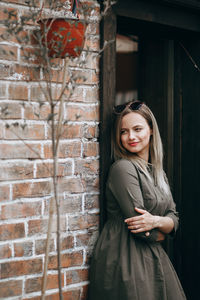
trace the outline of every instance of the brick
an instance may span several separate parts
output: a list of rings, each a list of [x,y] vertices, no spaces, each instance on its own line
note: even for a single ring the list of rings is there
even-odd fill
[[[10,65],[0,64],[0,79],[5,79],[9,77],[10,73],[10,71],[11,67],[9,66]],[[0,33],[1,35],[1,31],[0,29]],[[1,41],[1,37],[0,39]]]
[[[51,75],[50,73],[51,78],[51,82],[60,83],[64,82],[63,81],[64,69],[62,68],[59,69],[58,67],[56,70],[51,70]]]
[[[9,99],[16,100],[28,100],[28,87],[25,85],[16,85],[12,83],[13,84],[10,84],[8,89]]]
[[[99,191],[99,177],[87,177],[85,176],[83,181],[83,185],[85,188],[85,192],[88,192],[93,193],[91,192],[98,193]]]
[[[10,297],[20,296],[22,293],[22,287],[23,281],[21,280],[9,280],[11,281],[1,282],[0,283],[0,291],[1,299],[4,299]]]
[[[70,194],[66,193],[63,198],[63,195],[60,195],[60,211],[61,215],[65,215],[66,214],[80,212],[82,211],[82,195],[72,194]],[[50,201],[51,200],[47,199],[45,205],[45,207],[44,214],[47,215],[49,214],[49,209]],[[55,206],[54,208],[53,207],[54,211],[56,210]]]
[[[94,35],[98,35],[99,33],[99,24],[95,22],[91,23],[89,23],[87,27],[87,31],[86,29],[87,34]]]
[[[88,69],[92,69],[99,72],[99,54],[97,53],[90,53],[90,55],[87,55],[86,53],[86,57],[85,64]]]
[[[36,48],[25,47],[20,49],[20,61],[23,65],[23,63],[32,64],[36,64],[38,65],[42,63],[42,61],[40,49]]]
[[[10,139],[14,140],[20,138],[20,139],[29,140],[44,140],[45,138],[45,129],[43,124],[31,124],[27,125],[25,124],[21,124],[16,122],[14,123],[5,129],[5,139]]]
[[[10,189],[9,185],[3,185],[5,186],[0,186],[0,201],[9,201],[10,199]]]
[[[38,239],[40,240],[36,240],[35,243],[35,254],[37,255],[44,254],[46,249],[46,239]],[[55,250],[54,242],[53,238],[50,242],[50,252],[56,251]]]
[[[7,278],[17,276],[27,275],[40,273],[42,270],[42,259],[30,259],[32,260],[15,261],[3,263],[1,265],[1,278]]]
[[[28,202],[12,204],[4,205],[2,207],[1,217],[3,220],[7,219],[22,218],[36,216],[41,215],[41,212],[42,206],[41,202],[37,201],[38,202]]]
[[[66,291],[65,293],[63,290],[63,299],[68,300],[80,300],[81,290],[82,289],[76,289],[74,290]],[[60,299],[59,294],[60,293],[54,293],[56,294],[47,295],[45,296],[45,300],[58,300]],[[41,300],[41,297],[34,296],[34,297],[30,299],[38,300]],[[28,300],[31,298],[23,298],[23,300]]]
[[[0,125],[0,139],[3,139],[4,137],[4,127],[3,129],[4,125],[2,122]]]
[[[0,32],[1,36],[0,37],[0,41],[5,41],[11,42],[17,44],[21,44],[25,42],[26,43],[28,42],[29,38],[27,30],[21,29],[16,35],[14,30],[11,32],[8,31],[8,28],[0,28]]]
[[[41,163],[37,163],[36,166],[36,174],[35,178],[46,178],[52,176],[53,176],[53,164],[48,162],[43,161],[45,162]]]
[[[60,147],[59,156],[65,158],[63,157],[67,158],[65,157],[71,157],[75,158],[76,157],[80,157],[81,155],[81,142],[77,141],[73,141],[75,142],[69,142],[64,144],[63,142],[63,144],[61,143]]]
[[[17,103],[10,103],[2,102],[4,103],[0,103],[0,115],[1,119],[20,119],[21,117],[21,108],[22,108],[21,104]]]
[[[82,12],[81,10],[82,14],[81,17],[85,17],[83,16],[86,15],[88,16],[87,20],[90,22],[93,22],[94,19],[97,23],[97,21],[99,18],[99,13],[100,15],[99,8],[97,5],[97,2],[91,1],[85,1],[81,3],[82,7]]]
[[[14,144],[8,143],[4,142],[6,143],[0,144],[0,158],[3,159],[10,159],[8,158],[15,159],[20,159],[18,158],[28,159],[39,158],[41,155],[41,144],[37,144],[31,143],[24,144],[23,142],[15,142]]]
[[[97,85],[93,85],[95,86],[85,89],[85,102],[95,102],[99,100],[99,91]]]
[[[75,172],[74,170],[75,175],[82,174],[84,176],[90,175],[94,175],[99,173],[99,161],[97,160],[88,160],[80,159],[75,161]]]
[[[98,136],[98,126],[96,125],[90,125],[85,123],[82,128],[82,132],[81,136],[89,140],[95,138],[99,137]]]
[[[45,101],[45,97],[39,85],[33,85],[32,87],[31,85],[30,92],[30,100],[34,101],[38,101],[42,103]]]
[[[66,283],[67,285],[72,284],[78,283],[83,281],[87,281],[88,279],[88,269],[77,269],[75,270],[71,270],[66,272]]]
[[[0,181],[5,180],[29,179],[33,178],[33,164],[18,162],[2,162],[0,166]]]
[[[16,63],[10,67],[10,73],[11,79],[20,78],[21,80],[28,81],[34,81],[40,79],[40,67],[35,66],[35,67],[24,66]]]
[[[69,192],[76,193],[81,193],[85,191],[85,186],[83,180],[79,178],[61,178],[60,181],[60,190],[67,191],[65,192],[71,193]]]
[[[73,231],[76,230],[80,230],[89,229],[87,228],[98,226],[99,220],[99,216],[95,214],[87,214],[89,215],[73,216],[69,216],[69,229]]]
[[[41,300],[41,297],[39,296],[32,296],[34,297],[29,298],[31,297],[25,298],[22,299],[24,300],[31,300],[29,299],[36,300]],[[46,300],[46,297],[45,298]],[[21,300],[21,299],[20,298],[20,300]]]
[[[91,233],[87,232],[89,233],[82,234],[78,234],[76,237],[76,243],[77,247],[87,247],[91,236]]]
[[[99,77],[96,72],[95,70],[87,69],[88,70],[78,69],[79,70],[75,69],[77,70],[72,70],[72,75],[71,75],[75,80],[76,84],[83,84],[87,85],[96,84],[99,82]]]
[[[89,51],[99,51],[100,47],[100,41],[99,36],[95,36],[91,35],[89,36],[87,36],[86,39],[84,46],[84,50]]]
[[[77,247],[87,247],[89,245],[92,235],[92,233],[90,232],[83,234],[78,234],[76,237],[76,243]]]
[[[0,239],[1,241],[12,240],[21,238],[25,237],[25,233],[24,224],[22,223],[18,223],[16,224],[6,224],[0,225]]]
[[[82,127],[80,124],[69,124],[71,125],[67,125],[63,126],[62,139],[66,139],[81,138],[82,136],[82,131],[81,133]],[[50,132],[49,133],[50,135]]]
[[[38,16],[38,11],[34,11],[34,6],[39,7],[39,0],[35,0],[37,1],[32,2],[34,1],[31,2],[32,9],[33,8],[32,10],[22,9],[22,8],[20,9],[21,15],[27,18],[25,24],[28,25],[34,25],[32,26],[36,25],[36,21]],[[29,3],[28,5],[30,5]]]
[[[1,45],[0,58],[0,59],[4,60],[13,61],[17,61],[18,47],[11,45],[13,46],[9,45]]]
[[[42,220],[38,219],[40,220],[32,220],[28,221],[28,236],[39,235],[45,234],[47,233],[48,225],[48,220]]]
[[[33,254],[32,247],[33,249],[33,243],[28,241],[29,242],[25,242],[15,243],[14,246],[14,256],[17,257],[24,257],[22,256],[26,257],[34,255]]]
[[[74,237],[72,236],[68,236],[61,239],[61,251],[64,250],[70,249],[74,247]]]
[[[10,3],[22,4],[27,6],[31,5],[27,2],[27,3],[23,0],[9,0]],[[34,4],[37,8],[38,6],[39,8],[40,0],[34,0]]]
[[[42,178],[49,177],[53,175],[53,163],[47,163],[44,161],[45,162],[36,164],[37,171],[36,172],[36,178]],[[58,176],[71,176],[72,174],[72,163],[71,161],[61,162],[58,161]]]
[[[75,252],[62,254],[61,257],[61,264],[62,268],[67,268],[77,266],[81,266],[83,262],[83,255],[82,251],[77,251]],[[57,269],[57,256],[49,256],[49,260],[48,269],[50,270],[54,269],[53,270]]]
[[[42,277],[37,277],[35,278],[31,278],[26,280],[25,287],[25,292],[27,293],[31,293],[39,291],[41,291],[42,279]],[[58,275],[54,274],[56,275],[48,275],[47,279],[47,283],[46,290],[54,289],[58,288]],[[64,283],[64,276],[62,273],[62,287]],[[45,298],[46,300],[46,297]]]
[[[99,209],[99,195],[91,194],[87,194],[85,197],[85,202],[84,200],[85,206],[85,210],[98,209]]]
[[[1,82],[0,89],[0,99],[5,99],[6,97],[6,85]]]
[[[95,157],[99,155],[99,143],[97,142],[85,142],[87,143],[83,143],[83,157]]]
[[[81,212],[82,208],[82,196],[80,195],[66,195],[64,199],[61,200],[60,205],[61,210],[62,214],[67,214],[72,213]]]
[[[81,155],[81,142],[77,141],[71,142],[61,141],[60,144],[59,148],[59,152],[58,156],[59,158],[63,158],[80,157]],[[44,147],[44,157],[47,158],[52,158],[52,155],[51,144],[45,144]]]
[[[48,227],[48,220],[44,219],[35,219],[37,220],[32,220],[28,221],[28,236],[38,235],[45,234],[47,233]],[[60,223],[61,228],[61,232],[65,232],[66,230],[66,222],[65,217],[61,217],[60,221],[61,225]],[[57,229],[57,222],[56,217],[54,217],[52,223],[53,221],[52,228],[52,233],[56,233]]]
[[[28,105],[27,104],[24,114],[25,119],[30,120],[47,120],[48,116],[50,113],[50,105],[46,103],[43,103],[40,107],[40,104],[38,103],[32,103]]]
[[[45,196],[51,194],[51,189],[50,182],[46,181],[48,182],[35,182],[19,183],[13,184],[13,199],[21,198],[34,197],[38,197]]]
[[[43,91],[44,89],[47,93],[48,90],[46,86],[47,85],[43,85],[43,89],[42,90],[41,86],[35,86],[35,88],[31,91],[31,99],[34,100],[41,102],[39,103],[48,102],[48,96],[45,95]],[[54,100],[58,100],[60,96],[61,92],[62,91],[61,86],[55,85],[53,86],[51,86],[51,95]],[[58,107],[55,107],[55,111],[57,108]],[[35,100],[34,98],[32,99],[35,95]],[[43,77],[42,79],[44,80]],[[48,79],[47,80],[48,82]],[[42,96],[39,96],[40,95]]]
[[[8,8],[5,6],[1,6],[0,15],[0,19],[3,24],[2,20],[3,21],[5,21],[9,20],[9,22],[14,21],[16,21],[18,18],[18,14],[16,9],[12,8]]]
[[[81,299],[79,300],[87,300],[88,298],[88,286],[90,285],[86,284],[88,285],[84,285],[82,288],[82,290]]]
[[[7,41],[8,38],[7,29],[3,27],[2,26],[1,24],[0,27],[0,42],[4,42],[6,38]],[[1,10],[0,14],[2,12]]]
[[[92,84],[92,85],[88,87],[87,85],[81,86],[77,85],[75,88],[75,89],[69,99],[70,101],[75,102],[92,103],[97,103],[97,102],[99,99],[99,94],[98,85],[96,84]],[[70,91],[66,90],[64,96],[65,94],[65,99],[67,99],[68,101],[69,92]]]
[[[4,137],[4,130],[3,126],[5,125],[1,124],[0,125],[0,139],[3,139]]]
[[[83,97],[84,91],[84,87],[82,87],[78,85],[76,85],[73,91],[73,94],[72,92],[70,96],[69,90],[66,89],[64,93],[64,98],[66,101],[70,100],[68,101],[77,102],[84,102],[84,95]]]
[[[10,258],[12,254],[11,251],[9,244],[2,244],[4,245],[0,245],[0,259]]]
[[[98,121],[99,119],[99,114],[98,107],[96,106],[79,106],[81,105],[76,106],[67,104],[66,107],[66,114],[65,118],[68,120],[73,121]]]
[[[52,147],[50,143],[48,144],[44,144],[43,149],[44,147],[44,158],[47,159],[54,157],[52,155]],[[58,155],[58,157],[63,157],[59,155]]]
[[[66,300],[79,300],[80,298],[80,290],[78,289],[70,291],[68,291],[63,293],[63,298]],[[56,300],[54,299],[46,299],[49,300]]]

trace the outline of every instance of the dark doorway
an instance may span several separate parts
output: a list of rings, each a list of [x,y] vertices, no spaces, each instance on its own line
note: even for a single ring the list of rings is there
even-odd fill
[[[199,1],[181,0],[162,0],[158,1],[148,0],[118,0],[114,10],[110,9],[108,15],[103,18],[101,29],[102,47],[105,41],[112,41],[102,54],[101,61],[101,88],[100,92],[101,102],[100,147],[100,164],[101,168],[100,181],[101,229],[106,219],[106,212],[105,183],[111,162],[110,131],[112,108],[116,100],[123,101],[130,97],[142,99],[151,107],[158,121],[164,145],[165,155],[165,169],[169,179],[177,209],[180,213],[180,228],[175,239],[168,242],[165,247],[175,267],[182,282],[188,300],[195,300],[199,298],[200,263],[200,248],[199,235],[200,221],[199,214],[200,210],[199,183],[200,153],[200,39],[200,6]],[[123,53],[117,62],[115,39],[117,35],[137,43],[137,51],[135,47],[127,54]],[[115,74],[122,74],[120,65],[128,63],[129,70],[124,68],[123,72],[131,74],[126,82],[121,81]],[[116,98],[116,92],[120,97]]]
[[[177,208],[180,214],[180,227],[175,240],[168,240],[164,246],[174,265],[185,290],[188,300],[196,300],[198,293],[198,285],[200,274],[199,258],[200,254],[199,235],[200,220],[199,216],[200,202],[198,189],[200,160],[199,161],[200,149],[200,74],[198,67],[200,63],[200,45],[197,34],[184,30],[179,30],[175,28],[137,20],[125,17],[117,17],[117,38],[128,39],[135,43],[135,48],[128,54],[117,52],[116,77],[116,83],[117,101],[125,102],[134,98],[138,98],[146,102],[154,113],[158,122],[164,146],[165,160],[164,166],[168,176]],[[124,71],[123,69],[125,65],[130,66]],[[127,80],[123,79],[127,74]]]

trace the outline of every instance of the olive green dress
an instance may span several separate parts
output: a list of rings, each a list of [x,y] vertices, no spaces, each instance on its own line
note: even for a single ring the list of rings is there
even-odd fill
[[[173,219],[174,223],[174,229],[171,235],[176,232],[178,225],[178,217],[172,197],[164,195],[159,188],[147,179],[146,175],[135,166],[133,162],[125,159],[121,159],[116,161],[111,167],[107,183],[107,207],[108,219],[99,238],[93,254],[90,271],[89,300],[185,300],[186,298],[176,273],[171,263],[160,242],[156,242],[158,230],[154,228],[147,237],[144,233],[132,234],[123,220],[127,218],[138,215],[134,209],[136,207],[144,209],[154,215],[167,216]]]

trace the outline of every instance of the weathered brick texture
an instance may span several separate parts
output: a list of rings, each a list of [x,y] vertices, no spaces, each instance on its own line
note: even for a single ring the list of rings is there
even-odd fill
[[[33,22],[28,22],[26,30],[20,33],[19,37],[32,37],[25,44],[12,35],[8,38],[6,34],[6,27],[3,22],[8,19],[7,11],[12,14],[11,21],[17,21],[23,16],[27,16],[29,12],[29,5],[23,0],[0,0],[0,7],[0,267],[1,271],[0,280],[0,298],[13,300],[24,299],[40,300],[40,295],[48,222],[49,204],[53,196],[52,183],[52,176],[53,164],[51,142],[51,129],[47,120],[50,110],[49,105],[40,87],[39,81],[44,79],[45,75],[40,65],[41,61],[36,53],[37,43],[31,33]],[[90,22],[87,28],[87,34],[84,49],[81,55],[83,64],[76,60],[70,61],[69,69],[71,73],[67,74],[67,80],[72,76],[77,76],[77,84],[71,97],[67,89],[64,94],[64,118],[68,121],[63,128],[58,156],[59,193],[61,212],[61,244],[62,278],[63,295],[65,300],[87,300],[89,259],[98,234],[99,215],[99,146],[98,142],[99,108],[99,54],[99,3],[95,0],[80,0],[92,5]],[[56,257],[57,251],[56,236],[57,228],[55,214],[53,220],[53,227],[50,245],[49,267],[47,285],[47,300],[58,300],[57,261]],[[52,73],[52,93],[54,98],[58,99],[58,92],[61,88],[64,60],[54,59],[58,66]],[[35,0],[37,8],[41,6],[41,0]],[[45,86],[44,82],[40,83]]]

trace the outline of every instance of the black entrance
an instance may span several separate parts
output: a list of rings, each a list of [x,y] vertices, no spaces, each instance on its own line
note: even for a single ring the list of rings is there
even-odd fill
[[[114,39],[117,33],[128,36],[136,36],[138,40],[138,62],[137,79],[138,97],[148,104],[156,115],[164,144],[165,156],[165,169],[168,175],[177,207],[180,214],[180,228],[176,239],[167,243],[165,247],[171,258],[184,287],[188,300],[195,300],[199,298],[198,294],[200,278],[200,247],[199,236],[200,220],[199,216],[200,208],[199,183],[200,151],[200,70],[200,39],[199,35],[200,25],[197,20],[198,10],[193,10],[192,6],[187,6],[187,1],[150,1],[145,5],[146,1],[124,1],[120,1],[114,13],[110,11],[110,17],[103,23],[104,35],[105,40],[109,33],[109,38]],[[113,44],[105,52],[102,58],[102,96],[103,102],[102,109],[101,142],[106,141],[101,148],[101,206],[102,224],[106,217],[104,212],[105,202],[103,190],[110,159],[110,145],[109,129],[111,109],[115,99],[115,79],[116,73],[115,48]],[[167,6],[162,7],[161,2],[168,2]],[[178,2],[184,4],[178,11]],[[184,20],[184,15],[189,17]],[[194,6],[196,1],[192,1]]]

